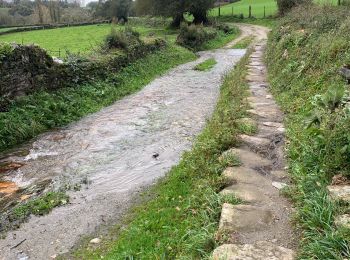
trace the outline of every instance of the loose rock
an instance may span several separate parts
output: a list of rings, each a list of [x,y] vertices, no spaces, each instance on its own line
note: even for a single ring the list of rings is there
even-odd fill
[[[279,190],[280,190],[288,186],[287,184],[280,182],[272,182],[272,186],[273,186]]]
[[[350,185],[333,185],[327,187],[329,193],[332,198],[336,200],[342,200],[340,201],[350,202]]]
[[[343,215],[337,216],[335,219],[335,224],[337,227],[341,227],[345,228],[350,229],[350,214],[345,214]]]
[[[101,240],[100,238],[95,238],[89,241],[91,242],[89,243],[94,244],[98,244],[102,241]]]

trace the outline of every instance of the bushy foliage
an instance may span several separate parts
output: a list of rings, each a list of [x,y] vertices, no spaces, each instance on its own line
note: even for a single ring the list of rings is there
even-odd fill
[[[292,197],[296,202],[298,226],[303,230],[300,251],[300,259],[337,259],[350,258],[350,241],[343,236],[341,231],[334,226],[334,216],[347,210],[337,206],[328,198],[326,186],[330,184],[335,175],[341,175],[350,178],[350,110],[349,87],[346,80],[338,73],[341,67],[350,64],[350,9],[346,7],[322,7],[314,5],[297,7],[283,18],[270,36],[267,59],[273,91],[278,98],[283,108],[287,113],[289,170],[295,185],[291,193]]]
[[[311,4],[312,2],[312,0],[277,0],[277,3],[279,14],[283,15],[285,14],[293,8],[299,5],[304,4]]]
[[[12,53],[12,52],[14,48],[11,44],[7,43],[0,43],[0,63],[1,61],[1,60],[5,58]]]
[[[177,38],[177,43],[188,48],[195,49],[199,48],[202,45],[209,40],[214,38],[218,35],[217,34],[216,30],[213,28],[204,27],[203,25],[193,25],[195,24],[190,25],[183,23],[180,28],[180,32]]]
[[[135,6],[136,13],[139,15],[143,15],[147,14],[152,15],[159,15],[163,16],[172,17],[173,21],[172,26],[176,27],[180,26],[180,23],[184,21],[184,14],[187,13],[193,15],[194,19],[193,21],[195,24],[208,23],[207,13],[214,6],[215,0],[180,0],[182,1],[174,0],[137,0]]]
[[[120,49],[126,50],[133,45],[141,44],[142,43],[140,39],[140,34],[132,29],[131,27],[125,27],[125,29],[123,30],[117,30],[114,28],[111,29],[111,33],[106,37],[105,42],[105,46],[109,49],[115,48]]]

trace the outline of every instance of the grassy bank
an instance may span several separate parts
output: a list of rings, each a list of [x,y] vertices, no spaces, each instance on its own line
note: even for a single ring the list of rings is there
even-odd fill
[[[297,210],[295,221],[301,232],[300,248],[299,257],[303,259],[339,259],[350,258],[350,231],[337,228],[333,222],[337,215],[350,212],[350,205],[338,204],[331,200],[327,193],[326,186],[330,184],[334,176],[341,176],[350,179],[350,125],[349,88],[344,80],[339,74],[339,69],[345,64],[350,64],[350,21],[349,17],[350,9],[343,7],[331,7],[323,8],[315,6],[311,7],[302,7],[294,11],[281,21],[270,36],[267,59],[272,89],[281,106],[287,114],[287,127],[289,172],[295,185],[289,190],[289,194],[295,203]]]
[[[227,202],[233,203],[238,202],[232,197],[222,197],[217,194],[226,184],[221,174],[227,165],[238,160],[222,160],[218,159],[223,152],[236,144],[236,137],[242,127],[237,123],[238,119],[246,116],[247,105],[244,98],[248,95],[246,91],[247,87],[245,80],[246,71],[245,65],[249,59],[246,55],[234,70],[227,75],[222,86],[219,101],[212,117],[208,122],[206,127],[197,139],[191,151],[184,154],[180,163],[176,166],[156,185],[145,194],[152,199],[133,209],[125,228],[114,230],[112,240],[104,242],[99,249],[82,249],[75,254],[78,259],[98,259],[102,256],[106,259],[201,259],[207,257],[217,244],[215,237],[218,225],[222,203]],[[119,238],[114,242],[115,237]]]
[[[53,92],[41,91],[35,93],[21,98],[10,105],[9,111],[0,113],[0,151],[25,141],[39,134],[52,128],[63,126],[69,123],[77,120],[83,116],[97,111],[103,107],[107,106],[119,99],[140,89],[151,81],[157,76],[165,72],[169,69],[182,63],[195,59],[195,55],[191,52],[183,48],[171,44],[168,48],[142,58],[115,74],[111,74],[108,79],[72,88],[64,88]]]

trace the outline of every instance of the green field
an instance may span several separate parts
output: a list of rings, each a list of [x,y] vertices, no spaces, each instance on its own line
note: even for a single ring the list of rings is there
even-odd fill
[[[264,18],[264,8],[265,6],[266,16],[275,15],[277,11],[277,7],[276,0],[241,0],[234,3],[221,6],[221,16],[231,16],[232,14],[237,15],[243,14],[247,18],[249,14],[249,6],[253,7],[252,8],[252,15],[256,18]],[[315,0],[316,3],[337,5],[338,0]],[[210,13],[211,16],[218,16],[218,8],[213,8]]]
[[[84,54],[88,53],[97,47],[102,42],[104,38],[110,31],[112,26],[122,29],[124,27],[108,24],[103,24],[99,25],[93,25],[52,29],[33,31],[13,33],[0,36],[0,42],[12,42],[28,44],[36,44],[52,53],[52,55],[56,55],[56,51],[60,50],[63,56],[67,49],[69,51],[75,53],[80,53]],[[165,33],[169,33],[165,29],[142,27],[135,27],[134,29],[139,32],[144,36],[152,33],[158,36],[165,36]]]
[[[252,16],[253,16],[257,18],[262,18],[264,15],[264,5],[266,9],[266,16],[273,15],[277,12],[277,8],[276,1],[274,0],[241,0],[241,1],[234,3],[222,6],[221,7],[221,15],[223,16],[227,16],[232,15],[232,9],[234,15],[239,15],[243,13],[244,17],[248,17],[249,9],[250,4],[252,8]],[[218,16],[218,8],[214,8],[210,13],[211,16]]]

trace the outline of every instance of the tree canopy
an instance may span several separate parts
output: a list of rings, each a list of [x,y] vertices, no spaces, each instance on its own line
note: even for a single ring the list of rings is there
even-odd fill
[[[147,14],[152,15],[169,16],[173,18],[173,26],[179,26],[184,19],[183,17],[184,13],[188,13],[194,16],[194,23],[207,23],[208,21],[207,14],[209,9],[213,7],[216,0],[137,0],[135,8],[138,15],[143,15]]]

